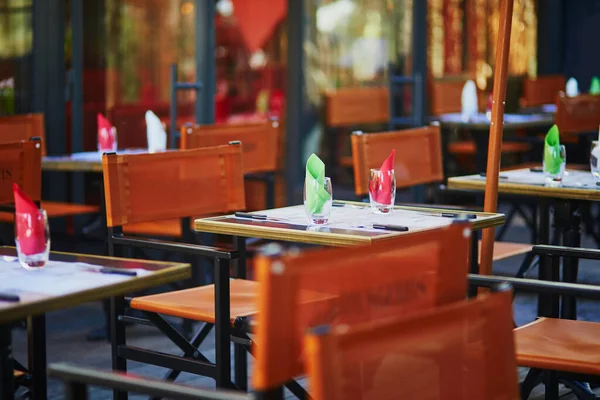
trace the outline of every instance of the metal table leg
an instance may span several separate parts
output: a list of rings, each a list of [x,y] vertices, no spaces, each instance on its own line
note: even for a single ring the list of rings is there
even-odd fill
[[[479,274],[479,239],[480,231],[472,231],[471,236],[470,261],[469,273],[475,274]],[[475,285],[470,285],[468,289],[468,297],[474,297],[477,295],[478,289]]]
[[[550,214],[548,200],[546,199],[540,198],[539,211],[540,209],[539,216],[540,220],[539,225],[539,234],[538,236],[539,244],[549,244],[550,240]],[[538,298],[538,316],[558,316],[558,305],[556,301],[556,296],[551,294],[540,294]],[[544,280],[556,280],[557,266],[553,266],[550,257],[546,256],[540,256],[539,265],[539,279]]]
[[[31,398],[35,400],[43,400],[47,398],[46,352],[46,325],[45,314],[28,318],[28,368],[31,375],[32,382],[31,391]]]
[[[4,325],[0,325],[0,400],[8,400],[14,398],[14,364],[12,354],[12,327],[9,323]]]
[[[563,242],[565,246],[578,248],[581,244],[581,233],[580,228],[581,218],[579,213],[579,209],[576,204],[568,204],[570,205],[567,209],[569,220],[569,226],[567,226],[564,232]],[[565,257],[563,261],[563,282],[573,283],[577,282],[579,260],[577,258],[569,257]],[[561,311],[561,318],[566,319],[577,319],[577,299],[573,296],[563,296]]]
[[[248,387],[247,358],[247,352],[246,347],[242,344],[234,343],[234,378],[236,387],[241,390],[247,391]],[[237,260],[236,273],[236,277],[240,279],[246,279],[246,238],[237,236],[233,238],[235,247],[239,254],[239,259]]]

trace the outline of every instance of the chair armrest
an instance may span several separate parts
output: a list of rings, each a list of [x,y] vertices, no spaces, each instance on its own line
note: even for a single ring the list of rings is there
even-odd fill
[[[600,250],[596,249],[576,248],[568,247],[564,246],[542,245],[533,246],[532,253],[538,255],[543,255],[557,257],[573,257],[583,259],[600,260]]]
[[[508,283],[516,289],[530,292],[541,293],[548,293],[560,295],[567,295],[586,298],[596,300],[600,300],[600,286],[584,284],[565,283],[561,282],[542,281],[533,279],[526,279],[484,275],[468,274],[468,280],[470,285],[481,287],[492,287],[499,284]]]
[[[67,384],[80,384],[97,386],[141,394],[154,397],[167,398],[206,400],[249,400],[252,398],[250,394],[230,391],[201,389],[163,381],[159,381],[130,375],[100,371],[92,369],[70,366],[66,364],[51,364],[48,369],[49,376],[61,380]]]
[[[131,237],[124,236],[119,234],[112,237],[113,244],[116,244],[144,248],[150,248],[165,251],[171,251],[195,255],[201,256],[214,257],[222,259],[234,259],[239,258],[239,254],[237,251],[228,249],[201,245],[168,241],[155,239]]]

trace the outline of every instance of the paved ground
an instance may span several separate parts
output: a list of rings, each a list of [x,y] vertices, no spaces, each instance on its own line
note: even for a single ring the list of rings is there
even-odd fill
[[[67,362],[83,366],[110,369],[110,347],[108,343],[86,341],[85,336],[88,331],[99,324],[102,319],[101,304],[94,303],[52,313],[47,316],[48,344],[48,362]],[[174,346],[155,330],[149,327],[134,326],[128,329],[128,342],[137,346],[177,352]],[[535,296],[518,294],[514,302],[515,320],[520,325],[535,319]],[[580,281],[595,284],[600,283],[600,272],[592,262],[581,262]],[[514,275],[519,267],[523,257],[516,257],[497,263],[493,267],[496,274],[505,275]],[[24,330],[14,330],[14,352],[16,357],[23,362],[26,360],[26,339]],[[165,370],[159,368],[132,362],[128,364],[131,372],[145,376],[161,377]],[[590,302],[581,301],[579,307],[580,318],[599,322],[600,318],[597,306]],[[508,241],[527,242],[528,234],[523,225],[519,223],[512,227],[507,237]],[[196,386],[213,387],[212,381],[187,374],[183,374],[178,381]],[[49,381],[49,399],[63,399],[62,388],[59,382]],[[91,399],[98,400],[111,398],[111,393],[94,387],[91,392]],[[208,357],[212,358],[214,354],[211,350],[213,341],[211,337],[202,347]],[[591,248],[594,244],[586,237],[583,244]],[[565,393],[564,399],[574,398],[571,394]],[[538,389],[536,398],[543,398]],[[538,275],[534,269],[532,276]],[[521,377],[526,371],[521,370]]]

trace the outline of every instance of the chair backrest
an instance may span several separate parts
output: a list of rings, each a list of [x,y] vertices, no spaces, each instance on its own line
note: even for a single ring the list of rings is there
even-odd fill
[[[239,144],[228,145],[190,150],[171,151],[152,154],[105,154],[102,161],[103,165],[107,226],[111,227],[124,225],[131,223],[225,213],[245,209],[242,161],[242,150]]]
[[[316,400],[336,400],[355,398],[366,400],[377,400],[385,398],[460,399],[498,399],[515,400],[519,398],[517,370],[512,325],[511,291],[482,295],[471,301],[463,301],[426,311],[410,317],[397,317],[392,320],[358,326],[348,329],[324,326],[313,329],[305,338],[305,345],[311,397]]]
[[[429,85],[429,96],[430,114],[436,116],[444,114],[461,112],[462,108],[461,101],[463,88],[467,80],[465,77],[460,79],[436,79],[431,81]],[[478,99],[478,106],[479,110],[484,109],[487,101],[487,99],[484,92],[478,89],[477,91]]]
[[[557,94],[565,89],[566,81],[564,75],[548,75],[535,78],[523,78],[523,84],[522,95],[520,102],[522,107],[532,107],[555,103]]]
[[[41,197],[41,140],[35,139],[0,144],[0,204],[14,204],[13,183],[17,183],[22,190],[34,201],[39,201]]]
[[[368,124],[374,124],[387,123],[389,120],[389,90],[385,87],[351,87],[347,88],[342,88],[325,92],[324,96],[325,100],[325,125],[328,127],[344,127]]]
[[[561,134],[574,134],[594,132],[598,130],[600,123],[600,96],[590,95],[581,95],[574,97],[568,97],[564,92],[560,92],[557,96],[557,108],[555,116],[555,122],[559,128]]]
[[[46,156],[44,117],[43,113],[35,113],[29,114],[1,117],[0,118],[0,143],[8,143],[28,140],[31,138],[36,137],[41,139],[41,152],[42,156]]]
[[[369,176],[371,168],[379,168],[384,160],[389,156],[391,149],[396,149],[395,164],[396,188],[404,188],[420,184],[430,183],[443,180],[443,171],[440,130],[439,124],[425,127],[397,131],[366,134],[361,132],[354,132],[351,136],[352,156],[354,172],[355,191],[358,196],[363,196],[369,192]]]
[[[275,120],[270,122],[247,124],[227,124],[207,125],[185,126],[181,127],[181,149],[189,149],[222,145],[234,141],[241,141],[243,151],[244,173],[272,172],[279,170],[280,148],[280,131],[279,122]]]
[[[254,390],[267,391],[284,383],[304,372],[304,358],[302,352],[302,336],[308,327],[327,323],[336,324],[352,324],[372,321],[413,312],[465,299],[470,229],[466,222],[457,222],[445,228],[418,232],[375,243],[371,246],[346,249],[331,249],[273,255],[260,255],[256,262],[259,290],[255,358],[253,381]]]

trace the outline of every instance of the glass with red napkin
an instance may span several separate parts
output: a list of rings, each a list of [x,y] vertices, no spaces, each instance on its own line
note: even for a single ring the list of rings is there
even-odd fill
[[[116,152],[117,148],[117,134],[116,129],[100,112],[97,116],[98,132],[98,150],[100,153],[109,152]]]
[[[369,192],[370,204],[373,212],[377,214],[387,214],[391,212],[395,202],[396,184],[394,168],[395,162],[395,150],[392,150],[390,155],[383,163],[379,169],[370,169]]]
[[[45,210],[40,210],[32,200],[21,190],[17,184],[13,184],[13,188],[15,205],[15,239],[19,261],[22,266],[28,269],[40,268],[45,266],[49,258],[50,240],[49,227]]]

